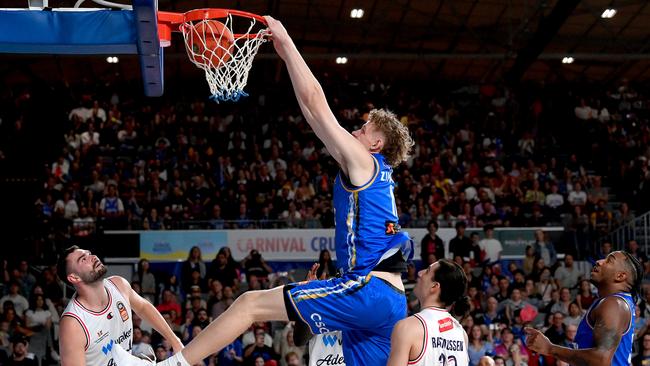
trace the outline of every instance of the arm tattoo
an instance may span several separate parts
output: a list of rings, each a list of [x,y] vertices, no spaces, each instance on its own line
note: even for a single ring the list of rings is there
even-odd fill
[[[615,328],[608,327],[602,319],[598,319],[595,324],[593,332],[594,338],[594,343],[596,348],[602,351],[607,351],[616,348],[620,342],[621,336]]]
[[[553,346],[551,350],[551,355],[564,361],[576,366],[584,366],[603,365],[608,361],[604,358],[608,354],[613,354],[620,341],[621,337],[615,326],[609,325],[602,319],[598,319],[593,329],[594,347],[589,349],[579,350],[568,349],[560,346]]]

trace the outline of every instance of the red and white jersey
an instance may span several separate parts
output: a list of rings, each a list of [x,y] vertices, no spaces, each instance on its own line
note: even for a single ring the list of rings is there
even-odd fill
[[[109,299],[108,304],[104,309],[98,312],[92,311],[86,308],[79,302],[75,293],[62,315],[74,318],[81,326],[86,337],[85,356],[87,366],[119,366],[113,360],[111,352],[116,343],[120,344],[124,349],[131,352],[133,331],[131,307],[114,283],[109,279],[104,279],[103,283]]]
[[[421,322],[424,329],[424,336],[422,350],[415,360],[410,360],[408,364],[416,366],[429,366],[433,365],[440,366],[467,366],[469,363],[466,335],[465,331],[455,318],[446,310],[434,307],[430,307],[424,309],[414,316]]]

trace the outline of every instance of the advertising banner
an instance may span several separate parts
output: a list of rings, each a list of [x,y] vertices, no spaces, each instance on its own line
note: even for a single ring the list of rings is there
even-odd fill
[[[321,249],[327,249],[331,252],[333,259],[336,259],[334,236],[334,229],[263,229],[258,230],[217,230],[195,231],[140,231],[140,256],[152,260],[185,260],[193,246],[198,246],[202,252],[202,256],[205,261],[211,261],[222,246],[229,246],[235,259],[240,260],[244,258],[253,250],[260,252],[266,261],[317,261]],[[534,243],[534,233],[538,228],[496,228],[494,237],[502,242],[503,250],[502,255],[510,257],[523,257],[527,245]],[[414,259],[419,259],[421,239],[428,233],[425,228],[406,229],[415,242]],[[436,234],[445,242],[446,253],[448,253],[448,242],[457,235],[454,228],[440,228]],[[542,228],[556,244],[562,233],[562,228]],[[467,237],[473,232],[477,232],[483,238],[482,228],[467,228],[466,233]]]

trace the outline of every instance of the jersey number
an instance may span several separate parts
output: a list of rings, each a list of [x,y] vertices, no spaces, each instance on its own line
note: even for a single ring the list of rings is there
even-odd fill
[[[448,357],[444,354],[441,354],[438,361],[440,366],[457,366],[457,362],[456,357],[452,355]]]

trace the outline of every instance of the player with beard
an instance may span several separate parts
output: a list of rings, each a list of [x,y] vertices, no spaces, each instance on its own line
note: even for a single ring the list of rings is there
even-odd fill
[[[76,291],[63,313],[60,322],[60,347],[61,365],[66,366],[72,365],[107,366],[115,365],[111,351],[118,343],[128,351],[132,348],[133,327],[131,310],[135,311],[139,316],[170,342],[175,352],[180,351],[184,346],[154,306],[135,292],[128,281],[119,276],[105,277],[107,270],[98,257],[87,251],[74,246],[67,249],[59,258],[58,273],[60,278],[73,286]]]
[[[548,355],[573,365],[614,365],[619,366],[631,364],[631,359],[635,318],[635,300],[638,295],[643,275],[643,268],[638,260],[625,251],[618,251],[610,254],[604,259],[597,261],[591,273],[591,281],[598,289],[599,297],[591,306],[580,322],[574,342],[578,345],[576,350],[552,344],[549,339],[536,329],[526,328],[528,349],[544,355]]]

